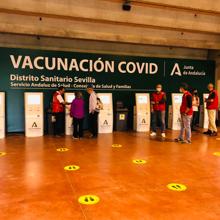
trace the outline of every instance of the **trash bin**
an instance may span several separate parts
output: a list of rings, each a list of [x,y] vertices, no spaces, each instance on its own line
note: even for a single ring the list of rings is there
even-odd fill
[[[123,103],[118,101],[116,105],[115,114],[114,113],[115,117],[115,121],[114,123],[116,132],[117,131],[124,131],[128,130],[128,109],[124,107]]]
[[[116,115],[115,122],[115,130],[118,131],[124,131],[128,130],[128,109],[126,108],[122,108],[124,109],[117,109],[116,112],[115,117]]]

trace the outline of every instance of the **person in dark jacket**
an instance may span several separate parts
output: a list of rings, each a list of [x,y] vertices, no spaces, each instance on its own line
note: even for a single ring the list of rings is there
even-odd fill
[[[85,113],[85,109],[84,111],[85,106],[83,98],[81,92],[76,92],[75,95],[75,99],[72,101],[71,106],[70,112],[70,116],[73,117],[73,138],[75,139],[82,138],[83,136],[83,124]]]
[[[190,144],[191,142],[191,122],[193,113],[192,102],[192,95],[188,90],[188,85],[184,83],[182,83],[179,90],[180,90],[181,93],[183,93],[182,101],[180,109],[181,119],[181,128],[180,132],[179,137],[174,140],[177,142],[178,142]],[[184,131],[186,134],[186,140],[184,140]]]
[[[89,95],[89,129],[91,133],[90,138],[97,138],[98,134],[98,117],[100,110],[98,106],[98,102],[99,102],[97,95],[94,90],[94,88],[92,84],[89,84],[87,87],[87,92]]]

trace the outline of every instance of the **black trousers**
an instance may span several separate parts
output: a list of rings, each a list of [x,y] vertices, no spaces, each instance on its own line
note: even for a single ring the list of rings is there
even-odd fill
[[[89,130],[94,137],[96,137],[98,134],[98,115],[99,113],[97,112],[92,113],[94,114],[90,113],[89,116]]]
[[[82,138],[83,136],[83,123],[84,119],[73,118],[73,136],[76,138]]]
[[[64,113],[62,112],[58,112],[60,113],[53,113],[55,117],[56,120],[54,124],[54,135],[61,135],[64,131],[64,119],[65,121]]]
[[[191,125],[192,128],[196,127],[197,123],[198,123],[199,115],[199,111],[193,111],[193,116],[192,120]]]

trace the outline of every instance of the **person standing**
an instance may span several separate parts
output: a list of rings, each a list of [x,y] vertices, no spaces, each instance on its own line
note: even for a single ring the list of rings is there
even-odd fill
[[[70,111],[70,116],[73,117],[73,138],[76,139],[80,138],[79,139],[83,138],[83,123],[85,114],[84,111],[84,106],[85,108],[83,97],[81,92],[76,92],[75,95],[75,99],[72,101]]]
[[[183,93],[181,107],[180,106],[181,122],[181,128],[180,132],[179,137],[174,140],[177,142],[178,142],[190,144],[191,142],[191,122],[193,113],[192,102],[192,95],[188,90],[188,85],[184,83],[180,86],[179,92]],[[184,140],[184,133],[185,131],[186,140]]]
[[[198,121],[199,115],[200,97],[199,99],[198,91],[195,89],[194,91],[193,89],[192,98],[193,114],[192,122],[191,125],[192,131],[196,131],[196,128],[195,130]]]
[[[99,108],[97,106],[97,96],[94,90],[93,85],[88,85],[87,87],[87,91],[90,96],[89,99],[89,129],[91,133],[91,138],[97,138],[98,134],[98,120]]]
[[[165,122],[166,98],[166,94],[163,90],[162,92],[162,85],[160,84],[159,83],[156,87],[156,92],[152,93],[151,97],[152,113],[152,131],[150,135],[151,137],[155,137],[156,135],[156,130],[158,123],[160,126],[161,134],[162,138],[164,138],[166,137],[165,132]]]
[[[217,92],[214,88],[214,85],[211,83],[208,84],[209,95],[207,99],[205,99],[207,109],[208,113],[209,124],[208,127],[208,131],[207,131],[203,133],[212,136],[217,136],[216,118],[216,113],[218,109],[218,96]]]
[[[55,116],[54,131],[54,135],[58,137],[63,133],[64,123],[64,107],[66,103],[65,102],[62,96],[64,96],[63,95],[65,91],[64,86],[63,88],[62,86],[58,88],[58,92],[57,90],[53,95],[52,110],[53,115]]]

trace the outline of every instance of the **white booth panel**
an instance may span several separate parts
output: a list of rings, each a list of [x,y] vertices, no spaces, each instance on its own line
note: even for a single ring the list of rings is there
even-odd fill
[[[43,108],[43,93],[37,92],[26,92],[24,93],[25,109],[25,135],[28,137],[36,137],[43,136],[44,130],[44,126],[43,121],[44,117]]]
[[[112,133],[113,131],[113,108],[112,93],[98,93],[97,95],[100,99],[103,104],[103,110],[100,110],[98,121],[98,132],[101,133]]]
[[[207,111],[205,99],[208,98],[209,94],[205,93],[204,95],[203,93],[203,105],[200,106],[200,118],[199,123],[200,127],[207,129],[208,129],[208,113]]]
[[[0,92],[0,138],[4,138],[5,136],[5,94],[4,92]]]
[[[174,130],[180,130],[181,126],[181,120],[180,107],[182,102],[182,98],[183,94],[181,93],[172,93],[172,113],[170,115],[172,118],[172,127],[170,127]]]
[[[70,115],[70,109],[71,105],[67,105],[65,111],[65,134],[68,135],[72,135],[73,133],[73,119]],[[65,93],[64,97],[66,102],[71,103],[72,103],[72,102],[75,98],[75,93],[67,93],[69,92]]]
[[[136,93],[135,95],[136,103],[136,107],[134,111],[134,122],[135,124],[134,129],[139,132],[146,132],[150,130],[150,95],[147,93]]]

